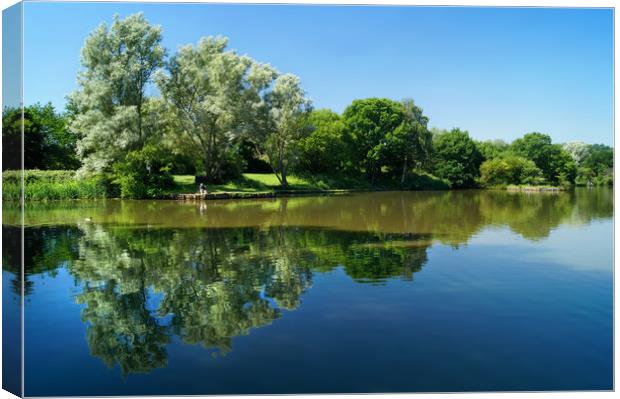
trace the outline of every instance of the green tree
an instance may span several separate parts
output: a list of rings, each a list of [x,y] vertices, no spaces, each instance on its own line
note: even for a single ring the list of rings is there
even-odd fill
[[[510,155],[497,158],[490,159],[482,163],[480,167],[480,180],[483,184],[488,186],[510,184],[539,184],[542,180],[542,172],[536,166],[533,161],[518,156]]]
[[[155,132],[148,122],[155,120],[149,113],[154,108],[149,106],[150,99],[146,97],[145,90],[156,70],[162,66],[165,51],[161,44],[161,27],[150,25],[141,13],[128,16],[122,20],[116,15],[110,29],[103,23],[89,35],[81,51],[81,61],[83,69],[78,76],[78,90],[70,95],[69,101],[71,112],[74,116],[69,127],[80,137],[76,147],[83,164],[82,169],[87,172],[104,170],[123,157],[127,151],[140,149]]]
[[[402,124],[404,119],[402,104],[389,99],[379,98],[370,98],[361,100],[355,100],[345,109],[343,116],[345,127],[346,137],[351,149],[353,163],[358,166],[358,170],[366,174],[373,184],[380,173],[385,160],[387,145],[386,136]]]
[[[127,153],[124,160],[116,163],[115,166],[116,180],[120,187],[120,194],[122,198],[156,198],[164,193],[164,189],[171,188],[174,184],[173,178],[170,172],[171,164],[166,161],[167,155],[165,150],[159,146],[148,144],[141,149]]]
[[[24,135],[24,149],[28,148],[28,151],[24,152],[24,167],[27,169],[39,167],[39,156],[45,153],[43,130],[41,125],[37,121],[33,119],[32,114],[26,109],[23,110],[23,118],[21,108],[6,107],[3,109],[2,122],[2,133],[3,147],[2,151],[3,159],[3,170],[17,170],[22,168],[22,126]]]
[[[420,168],[427,165],[431,157],[432,149],[432,135],[427,128],[428,118],[424,116],[421,108],[417,107],[412,99],[404,99],[402,103],[403,121],[398,127],[386,135],[387,151],[389,155],[387,163],[400,166],[401,172],[401,185],[403,185],[411,167],[415,167]]]
[[[542,172],[545,179],[549,182],[553,184],[565,183],[570,184],[574,183],[576,172],[576,167],[575,163],[571,157],[560,145],[552,144],[550,136],[540,133],[529,133],[511,143],[511,151],[518,155],[522,156],[533,161]]]
[[[579,170],[579,183],[582,184],[607,185],[613,185],[613,148],[602,144],[594,144],[589,147],[588,155],[582,160]]]
[[[497,158],[504,154],[508,150],[509,146],[504,140],[499,139],[495,140],[478,141],[475,143],[486,161],[487,160]]]
[[[509,165],[504,159],[498,158],[492,158],[494,159],[489,159],[483,162],[480,167],[480,180],[484,185],[489,186],[499,185],[512,183],[510,176],[511,175]]]
[[[313,173],[336,173],[342,170],[343,165],[346,160],[346,145],[344,141],[344,126],[341,116],[329,109],[313,110],[308,117],[308,124],[312,126],[312,132],[306,137],[299,141],[299,149],[300,153],[298,169],[302,171]]]
[[[266,106],[264,92],[273,81],[277,72],[270,66],[258,63],[247,56],[240,56],[234,51],[226,50],[228,39],[221,37],[210,37],[201,39],[195,47],[190,45],[181,48],[170,60],[167,67],[167,73],[160,73],[155,79],[165,101],[169,125],[167,140],[176,151],[191,157],[202,167],[209,181],[220,181],[230,176],[230,171],[241,161],[235,143],[254,129],[260,131],[255,122],[265,120]]]
[[[434,174],[449,181],[454,188],[470,187],[474,185],[476,179],[479,175],[479,168],[482,162],[483,158],[475,143],[469,136],[468,132],[455,128],[449,132],[435,135],[433,140],[434,156]]]
[[[288,187],[287,176],[288,172],[298,160],[299,154],[299,142],[309,134],[311,127],[308,121],[308,117],[311,111],[311,102],[305,97],[305,93],[301,87],[299,77],[289,74],[277,77],[273,89],[268,95],[270,123],[271,127],[266,139],[265,147],[265,154],[271,165],[277,178],[283,187]]]
[[[76,137],[67,129],[65,116],[56,112],[51,103],[43,105],[38,103],[33,105],[24,107],[23,113],[24,141],[24,168],[29,169],[75,169],[80,166],[75,154]],[[3,110],[2,126],[3,140],[3,170],[21,168],[21,148],[22,112],[20,108],[7,108]]]

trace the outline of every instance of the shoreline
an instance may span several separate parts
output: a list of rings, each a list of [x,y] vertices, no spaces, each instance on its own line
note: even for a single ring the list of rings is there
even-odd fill
[[[502,188],[494,187],[477,187],[458,189],[407,189],[385,188],[362,188],[342,189],[312,190],[282,190],[251,192],[232,191],[228,192],[219,192],[203,194],[195,193],[171,193],[162,195],[155,198],[146,198],[137,200],[152,201],[171,201],[186,202],[219,200],[275,198],[290,197],[317,196],[332,196],[345,195],[363,192],[421,192],[425,191],[430,192],[462,191],[473,190],[505,191],[515,193],[557,193],[569,191],[570,188],[543,186],[539,187],[535,186],[510,186]],[[80,201],[89,200],[123,200],[123,198],[117,197],[102,197],[100,198],[84,198],[27,200],[26,202],[40,203],[45,202]],[[2,203],[19,203],[20,201],[3,199]]]

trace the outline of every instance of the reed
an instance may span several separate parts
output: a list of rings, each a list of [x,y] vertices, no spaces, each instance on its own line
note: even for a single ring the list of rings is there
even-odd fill
[[[101,177],[77,178],[75,171],[59,170],[50,171],[34,170],[27,170],[24,174],[24,194],[25,200],[39,201],[52,200],[83,199],[93,199],[106,197],[106,185],[105,180]],[[21,171],[4,171],[2,177],[3,182],[2,187],[2,197],[3,201],[19,201],[21,192]]]

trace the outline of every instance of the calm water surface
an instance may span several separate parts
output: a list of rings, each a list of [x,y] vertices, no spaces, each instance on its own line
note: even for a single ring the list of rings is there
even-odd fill
[[[353,392],[524,390],[609,390],[613,388],[612,328],[613,284],[613,194],[611,189],[580,190],[557,194],[526,194],[486,191],[365,193],[346,196],[187,203],[160,201],[129,201],[81,202],[28,205],[25,216],[25,394],[29,396],[86,395]],[[3,301],[7,320],[19,301],[19,256],[9,245],[19,241],[19,213],[5,206],[3,225]]]

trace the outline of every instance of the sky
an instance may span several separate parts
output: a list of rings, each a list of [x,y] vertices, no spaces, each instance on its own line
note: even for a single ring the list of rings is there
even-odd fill
[[[509,142],[529,132],[536,131],[549,134],[555,142],[581,141],[613,145],[613,10],[609,9],[337,6],[297,5],[240,5],[117,3],[30,3],[24,5],[24,103],[51,102],[59,109],[64,109],[66,95],[76,89],[76,75],[80,68],[80,50],[88,34],[102,22],[110,23],[115,12],[122,17],[143,11],[146,18],[163,29],[163,44],[171,54],[181,45],[194,44],[203,36],[220,35],[229,37],[229,47],[258,61],[271,64],[281,72],[298,74],[315,108],[329,108],[340,113],[355,99],[372,97],[413,98],[430,119],[429,126],[447,129],[458,127],[469,131],[476,140],[501,139]],[[150,95],[158,95],[152,87]]]

